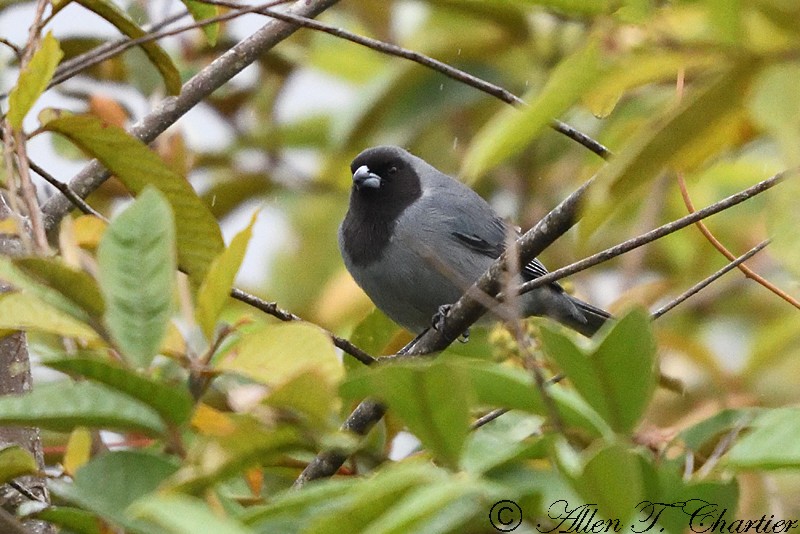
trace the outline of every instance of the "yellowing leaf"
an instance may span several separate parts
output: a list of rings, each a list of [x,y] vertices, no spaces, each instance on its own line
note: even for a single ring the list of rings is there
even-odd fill
[[[0,295],[0,329],[15,330],[37,331],[51,333],[67,337],[94,341],[99,339],[98,334],[86,324],[75,319],[27,293],[8,293]]]
[[[47,87],[59,62],[63,56],[57,39],[53,37],[52,33],[48,32],[42,40],[41,44],[26,67],[20,74],[17,83],[9,95],[8,112],[7,117],[13,129],[21,129],[24,118],[39,97]]]
[[[84,115],[61,117],[47,122],[42,128],[64,135],[74,143],[100,161],[132,191],[138,195],[148,185],[152,185],[164,194],[172,208],[175,218],[179,264],[187,271],[193,283],[199,287],[212,261],[225,247],[216,220],[188,182],[182,177],[176,174],[152,151],[143,143],[120,128],[104,124],[95,117]]]
[[[105,308],[103,298],[96,282],[90,275],[85,272],[74,269],[66,265],[58,259],[35,258],[19,258],[14,260],[14,265],[28,276],[50,287],[86,312],[93,318],[100,318],[103,314]]]
[[[203,434],[214,436],[224,436],[232,434],[235,430],[236,426],[232,418],[226,414],[207,405],[201,403],[196,408],[191,421],[192,426],[196,428]]]
[[[196,318],[207,339],[212,340],[217,319],[229,297],[235,277],[244,258],[247,246],[252,235],[252,230],[258,215],[256,211],[247,227],[236,235],[231,242],[230,246],[214,259],[198,292],[197,301]]]
[[[73,232],[78,245],[89,248],[96,248],[100,241],[100,239],[107,226],[106,222],[92,215],[83,215],[73,219]]]
[[[18,445],[8,445],[0,450],[0,483],[4,484],[12,480],[17,477],[28,474],[35,474],[38,470],[37,462],[31,453]]]
[[[339,412],[341,402],[336,390],[330,382],[324,380],[320,380],[317,372],[308,371],[299,374],[270,392],[264,402],[268,406],[285,409],[293,413],[301,413],[307,417],[316,430],[333,421],[333,416]]]
[[[71,476],[74,476],[78,469],[84,465],[91,458],[92,437],[91,432],[84,427],[76,427],[70,434],[67,444],[63,460],[63,465],[65,472]]]
[[[218,369],[245,375],[259,382],[276,388],[302,373],[314,372],[318,378],[331,384],[337,384],[342,378],[344,373],[342,364],[337,357],[331,339],[318,328],[306,323],[295,322],[267,326],[247,334],[225,355],[218,365]]]
[[[505,107],[486,124],[476,135],[464,160],[462,175],[468,181],[473,181],[498,164],[520,152],[550,121],[558,117],[586,93],[604,70],[598,44],[593,42],[562,62],[555,70],[541,92],[532,92],[524,96],[524,100],[531,103],[528,107],[518,108]]]
[[[608,164],[599,171],[595,183],[589,191],[586,213],[581,225],[581,232],[587,234],[597,229],[615,207],[623,204],[634,191],[656,178],[666,166],[672,165],[681,170],[688,170],[719,150],[721,146],[731,145],[742,138],[742,121],[744,113],[741,105],[747,93],[747,88],[757,67],[754,61],[744,61],[728,69],[706,88],[698,90],[684,105],[665,120],[660,118],[644,128],[643,134],[633,138],[630,144],[612,158]]]

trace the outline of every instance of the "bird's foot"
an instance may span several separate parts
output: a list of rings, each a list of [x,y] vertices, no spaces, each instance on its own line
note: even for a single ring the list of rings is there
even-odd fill
[[[445,317],[453,306],[450,304],[444,304],[439,307],[437,312],[432,319],[432,328],[437,331],[439,331],[443,329],[445,325]],[[467,329],[459,336],[458,340],[463,343],[468,342],[470,334],[469,329]]]

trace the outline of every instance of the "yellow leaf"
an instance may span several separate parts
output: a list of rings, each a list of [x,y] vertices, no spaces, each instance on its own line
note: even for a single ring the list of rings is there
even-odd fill
[[[200,403],[195,410],[192,418],[191,423],[200,433],[211,436],[224,436],[232,434],[236,429],[236,425],[232,419],[228,415],[205,404]]]
[[[75,319],[27,293],[7,293],[0,296],[0,329],[37,331],[57,334],[66,337],[82,339],[89,341],[99,340],[98,334],[86,324]]]
[[[7,117],[12,127],[18,130],[22,128],[23,120],[33,105],[49,84],[55,70],[63,55],[58,40],[53,37],[52,33],[48,32],[30,61],[20,75],[16,85],[9,94],[8,111]]]
[[[76,427],[70,434],[67,444],[63,460],[63,466],[66,473],[73,476],[81,466],[88,462],[91,456],[92,440],[92,436],[90,431],[84,427]]]
[[[83,215],[74,219],[73,224],[73,232],[78,245],[89,248],[96,248],[108,224],[103,220],[91,215]]]
[[[337,356],[330,338],[317,327],[306,323],[294,322],[266,326],[245,335],[220,361],[218,369],[240,374],[272,387],[277,387],[308,371],[316,372],[320,379],[336,385],[343,377],[344,369]]]
[[[257,210],[253,215],[247,227],[235,236],[228,247],[212,261],[208,271],[198,291],[197,300],[196,319],[207,339],[212,340],[217,320],[224,306],[228,300],[235,277],[244,258],[247,246],[252,235],[252,230],[259,213]]]

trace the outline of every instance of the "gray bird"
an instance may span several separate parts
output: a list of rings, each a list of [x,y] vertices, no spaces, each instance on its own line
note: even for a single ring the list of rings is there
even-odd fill
[[[487,269],[504,250],[510,226],[497,216],[487,202],[468,187],[401,148],[393,146],[379,146],[364,150],[351,163],[353,182],[348,211],[339,229],[339,247],[348,271],[377,307],[398,324],[417,334],[430,327],[441,306],[454,303]],[[586,336],[591,336],[611,317],[608,313],[567,294],[559,284],[553,283],[519,296],[519,305],[524,316],[546,316]],[[529,281],[548,272],[537,259],[521,268],[521,278]]]

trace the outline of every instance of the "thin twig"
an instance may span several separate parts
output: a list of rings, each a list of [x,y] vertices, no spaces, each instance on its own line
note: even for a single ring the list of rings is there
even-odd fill
[[[470,428],[473,430],[475,430],[481,427],[498,418],[508,412],[510,409],[502,408],[493,410],[477,419],[473,422]]]
[[[609,260],[613,258],[691,225],[698,221],[727,209],[769,189],[786,179],[790,175],[796,173],[797,169],[781,172],[740,192],[730,196],[707,207],[614,246],[597,253],[577,262],[553,271],[547,274],[523,284],[519,289],[520,293],[524,293]]]
[[[302,318],[292,313],[282,309],[274,302],[269,302],[237,288],[233,288],[230,293],[232,298],[238,300],[256,308],[285,322],[294,321],[302,321]],[[329,337],[331,338],[335,346],[352,356],[365,365],[372,365],[378,360],[347,340],[328,332]]]
[[[81,211],[85,214],[92,215],[108,223],[107,218],[88,204],[86,201],[79,196],[65,183],[57,179],[44,169],[28,158],[29,167],[46,181],[61,192],[67,198]]]
[[[700,291],[715,281],[728,272],[739,266],[763,249],[771,242],[768,238],[752,248],[746,253],[738,257],[710,276],[694,285],[683,293],[651,314],[651,319],[655,320]]]
[[[121,53],[135,45],[130,45],[131,39],[127,38],[122,38],[117,40],[106,42],[84,53],[61,62],[55,72],[48,87],[48,89],[74,76],[84,70],[96,64],[117,54]],[[187,10],[162,20],[147,30],[149,35],[156,32],[190,14]],[[116,51],[110,56],[108,55],[110,51]],[[99,57],[103,59],[96,60]]]
[[[744,274],[748,278],[763,286],[796,308],[800,309],[800,302],[784,291],[745,265],[740,264],[739,268]],[[715,248],[730,261],[735,260],[735,255],[731,252],[717,239],[706,225],[701,222],[697,222],[696,225],[698,229]],[[685,204],[689,212],[694,212],[695,208],[692,201],[682,174],[678,174],[678,180],[682,196]]]
[[[20,182],[20,189],[27,213],[31,226],[31,232],[36,249],[38,254],[45,254],[48,249],[47,237],[43,223],[42,215],[40,205],[37,198],[36,189],[30,175],[29,161],[27,156],[25,135],[20,131],[14,131],[12,132],[17,164],[18,175]]]
[[[263,27],[228,50],[190,79],[184,84],[179,95],[165,98],[145,116],[129,129],[129,134],[148,144],[201,101],[273,47],[296,31],[298,26],[271,19]],[[70,186],[76,194],[84,198],[106,180],[109,174],[102,164],[95,159],[82,169],[70,182]],[[69,200],[61,196],[55,196],[44,203],[45,227],[51,231],[73,206]],[[313,17],[337,3],[338,0],[302,0],[294,3],[289,9],[294,13],[302,16]]]
[[[253,9],[254,12],[338,37],[382,53],[406,59],[436,71],[454,80],[477,89],[506,103],[516,106],[527,106],[526,102],[506,89],[462,70],[418,52],[389,43],[357,34],[310,19],[285,12],[265,8]],[[589,136],[558,120],[551,120],[550,127],[565,135],[604,159],[608,159],[612,154],[609,149]],[[242,4],[221,0],[207,0],[207,3],[233,8],[241,8]]]
[[[209,25],[234,19],[246,14],[252,13],[266,5],[276,5],[284,2],[286,0],[276,0],[267,4],[256,6],[242,6],[238,9],[221,15],[192,23],[176,28],[152,32],[135,39],[118,40],[113,43],[109,43],[83,55],[75,58],[62,70],[56,71],[48,87],[50,88],[63,82],[84,70],[122,53],[131,48],[167,37],[174,36],[192,30],[201,28]]]

